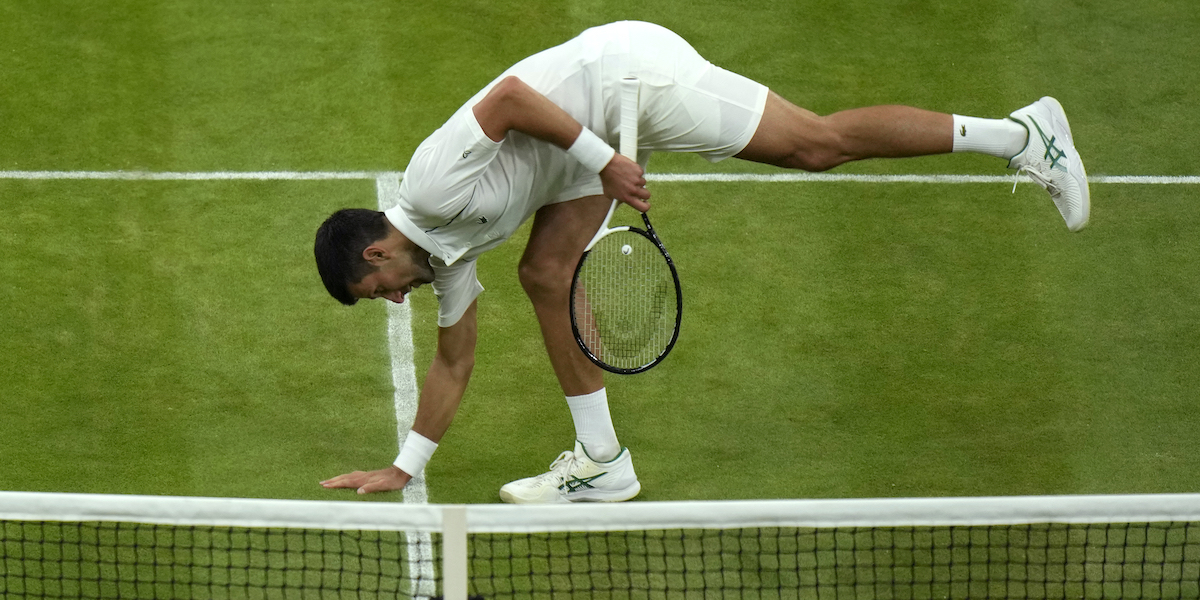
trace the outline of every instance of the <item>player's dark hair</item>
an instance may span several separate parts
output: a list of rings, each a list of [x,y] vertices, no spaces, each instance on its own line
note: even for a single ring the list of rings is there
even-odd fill
[[[363,256],[364,250],[372,244],[385,238],[388,233],[387,221],[383,212],[366,209],[342,209],[332,214],[317,230],[314,247],[314,253],[319,274],[328,292],[343,305],[353,305],[358,301],[349,290],[349,285],[359,282],[376,269]]]

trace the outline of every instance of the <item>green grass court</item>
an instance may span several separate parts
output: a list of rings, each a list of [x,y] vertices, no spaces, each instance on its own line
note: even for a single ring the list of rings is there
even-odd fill
[[[672,356],[648,374],[607,380],[619,435],[634,454],[645,500],[1200,492],[1200,423],[1195,406],[1200,383],[1200,186],[1093,183],[1091,225],[1069,235],[1043,191],[1030,185],[848,182],[653,183],[655,224],[678,264],[684,290],[684,329]],[[817,113],[888,102],[997,118],[1046,94],[1062,100],[1090,175],[1197,176],[1194,90],[1200,89],[1200,5],[1189,0],[1005,2],[571,2],[236,2],[15,0],[0,7],[0,171],[301,172],[401,171],[415,146],[470,96],[513,62],[597,24],[623,19],[651,20],[678,31],[712,62],[758,80]],[[385,307],[379,302],[344,309],[325,294],[311,260],[312,232],[333,209],[377,204],[372,180],[220,181],[37,180],[0,176],[0,490],[350,500],[354,492],[323,490],[317,481],[353,469],[383,467],[397,452]],[[496,503],[499,485],[540,471],[571,442],[571,423],[515,272],[522,239],[482,257],[478,363],[462,409],[427,471],[431,502]],[[849,165],[838,173],[1007,175],[1003,160],[961,155]],[[649,167],[655,173],[780,173],[734,159],[711,167],[697,157],[656,155]],[[419,379],[428,365],[435,338],[435,299],[422,290],[411,297]]]

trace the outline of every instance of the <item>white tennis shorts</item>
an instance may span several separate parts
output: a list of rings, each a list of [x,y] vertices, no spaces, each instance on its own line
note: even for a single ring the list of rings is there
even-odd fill
[[[589,30],[580,36],[612,34],[601,30],[611,27],[619,29],[629,39],[628,72],[641,79],[639,147],[655,151],[698,153],[713,163],[740,153],[751,140],[761,120],[768,94],[767,87],[748,78],[716,66],[705,59],[687,42],[674,32],[657,25],[641,22],[622,22]]]
[[[645,168],[653,151],[697,153],[713,163],[738,154],[748,145],[759,125],[768,95],[766,86],[711,64],[680,36],[662,26],[636,21],[625,21],[590,28],[571,40],[520,61],[492,83],[512,74],[556,103],[575,119],[615,147],[619,137],[621,80],[632,75],[640,80],[638,162]],[[535,182],[530,191],[535,207],[604,193],[599,176],[575,163],[555,190],[536,189],[548,179],[543,174],[556,172],[555,153],[540,152],[536,145],[523,149],[510,139],[507,150],[512,154],[510,179],[521,181],[531,178]],[[467,106],[482,99],[490,87],[481,91]]]

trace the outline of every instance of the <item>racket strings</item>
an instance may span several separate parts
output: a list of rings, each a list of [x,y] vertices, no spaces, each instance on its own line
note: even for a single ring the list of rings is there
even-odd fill
[[[609,234],[594,246],[581,267],[575,291],[574,307],[577,325],[584,344],[600,361],[619,369],[636,369],[653,363],[667,350],[673,339],[677,317],[676,289],[670,268],[656,245],[646,237],[636,232],[627,231]]]

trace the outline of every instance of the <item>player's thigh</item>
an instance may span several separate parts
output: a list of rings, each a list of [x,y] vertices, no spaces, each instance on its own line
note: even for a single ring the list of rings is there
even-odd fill
[[[738,158],[783,167],[822,171],[821,156],[835,150],[837,143],[837,136],[825,119],[808,110],[795,105],[772,91],[768,96],[760,122],[750,141],[740,153],[734,155]]]
[[[565,275],[568,282],[575,266],[588,243],[602,224],[612,201],[607,198],[597,195],[543,206],[535,214],[529,239],[520,264],[522,280],[542,277],[560,279]]]

